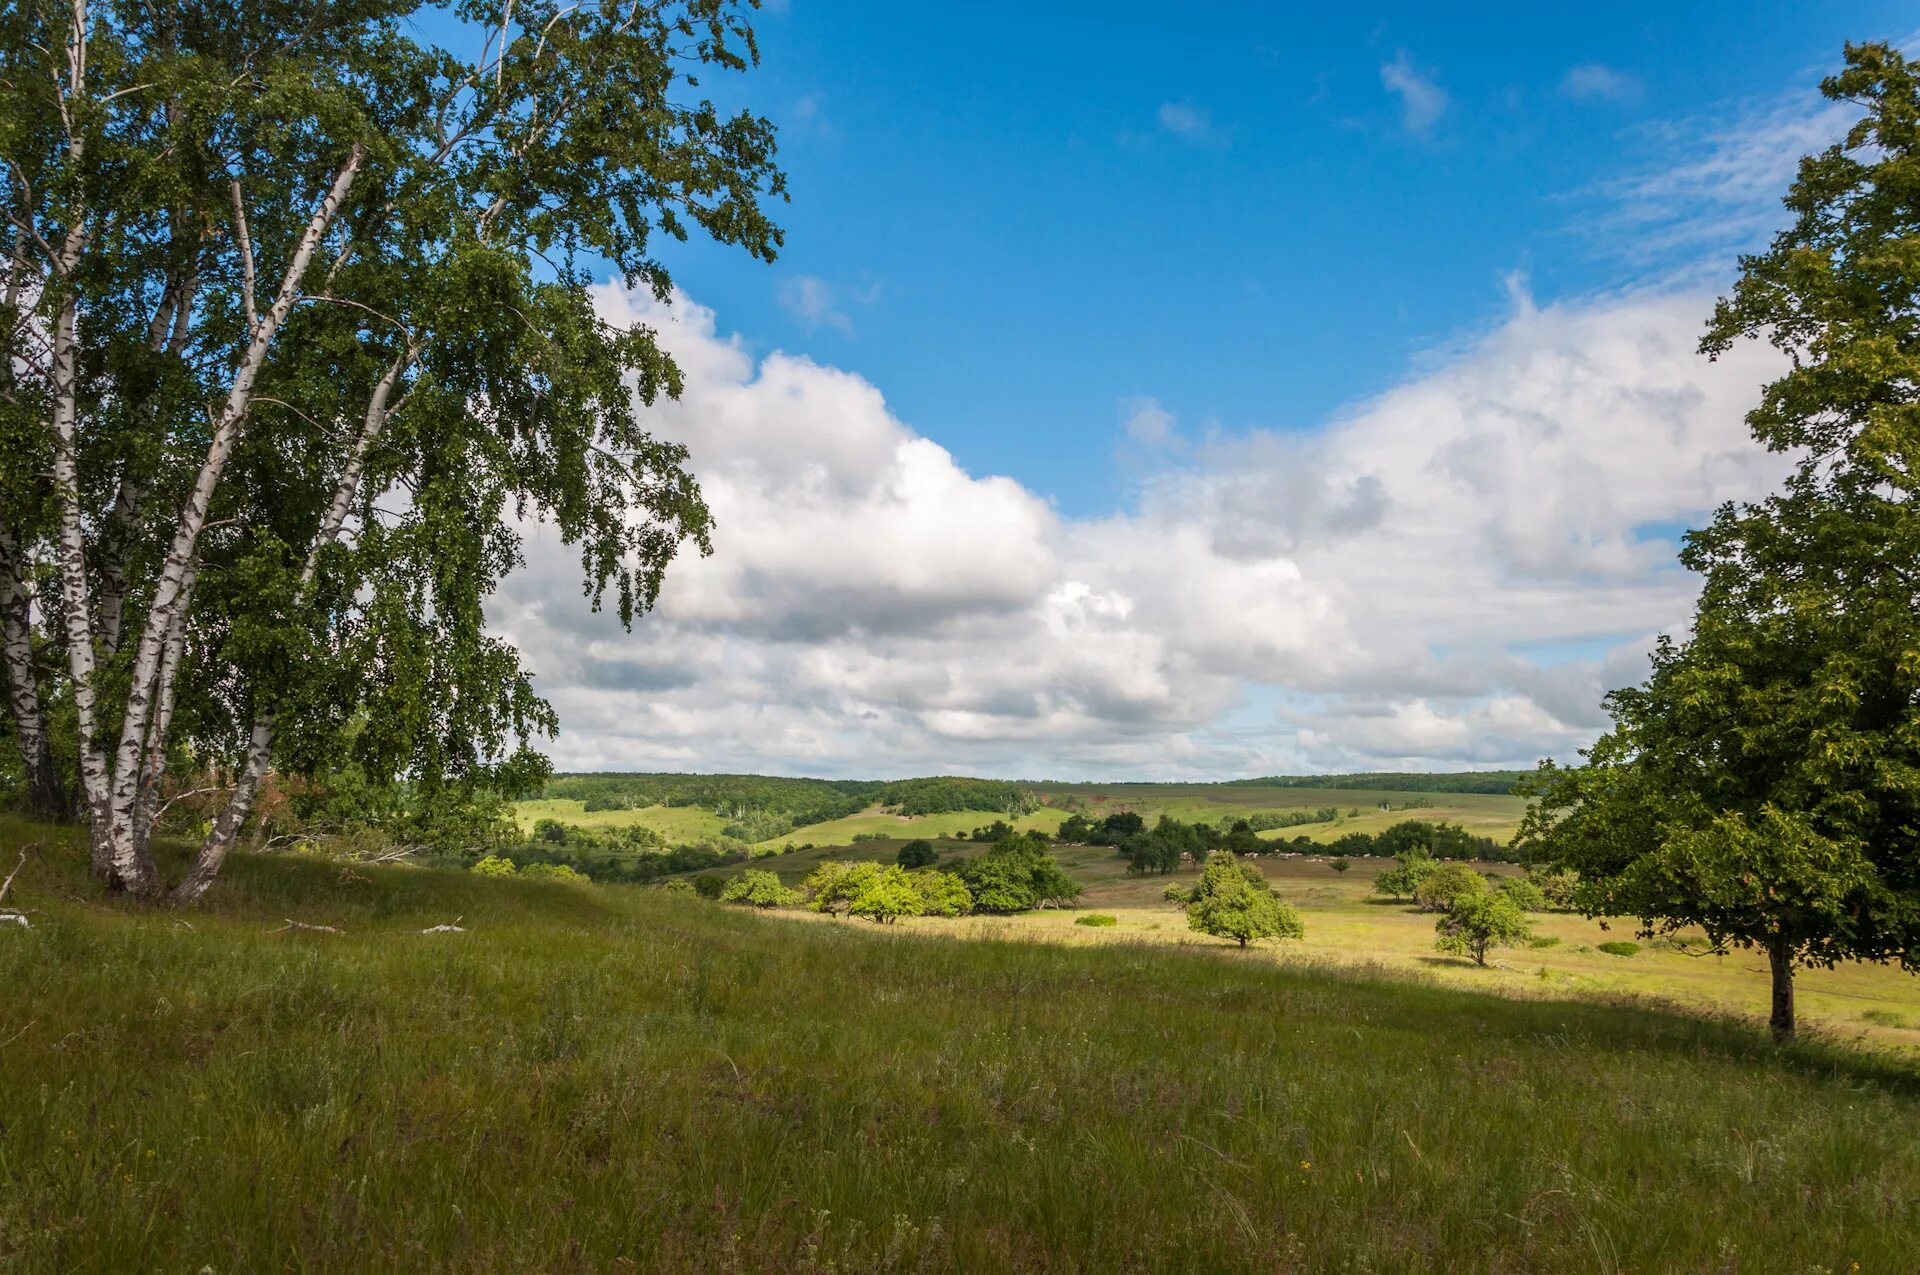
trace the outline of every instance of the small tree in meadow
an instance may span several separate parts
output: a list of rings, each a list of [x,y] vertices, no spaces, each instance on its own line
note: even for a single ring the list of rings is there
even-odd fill
[[[1528,923],[1518,904],[1508,894],[1483,888],[1476,893],[1469,893],[1456,900],[1450,911],[1440,917],[1436,925],[1436,949],[1449,953],[1471,956],[1477,965],[1485,967],[1488,947],[1516,945],[1532,935]]]
[[[1191,929],[1214,936],[1235,939],[1243,949],[1253,940],[1265,938],[1301,938],[1305,930],[1294,908],[1279,899],[1257,868],[1238,859],[1232,852],[1222,850],[1211,854],[1186,907]]]
[[[932,870],[915,873],[912,878],[924,905],[923,915],[950,917],[962,916],[973,909],[973,896],[965,882],[952,872]]]
[[[1548,899],[1541,887],[1527,876],[1501,877],[1494,889],[1510,898],[1525,912],[1542,912],[1548,909]]]
[[[880,874],[880,866],[871,862],[826,861],[818,865],[801,886],[807,895],[807,906],[812,910],[838,916],[845,914],[853,901],[871,880]]]
[[[1440,866],[1424,878],[1414,889],[1414,899],[1422,911],[1449,912],[1462,900],[1489,891],[1484,877],[1468,865],[1460,863],[1449,863]]]
[[[896,858],[897,864],[904,869],[911,870],[927,867],[937,862],[939,856],[931,841],[924,839],[916,839],[907,842],[900,849]]]
[[[1395,867],[1379,873],[1374,880],[1372,892],[1399,900],[1413,897],[1417,888],[1439,866],[1429,857],[1422,852],[1399,855]]]
[[[1328,863],[1328,867],[1338,874],[1344,874],[1351,869],[1351,861],[1344,857],[1333,858]]]
[[[800,893],[784,885],[773,871],[749,869],[732,878],[723,888],[720,894],[720,902],[747,904],[762,909],[794,905],[801,901]]]
[[[925,911],[925,902],[913,879],[899,866],[890,866],[875,874],[856,895],[848,909],[851,915],[860,916],[884,924],[890,924],[902,916],[919,916]]]

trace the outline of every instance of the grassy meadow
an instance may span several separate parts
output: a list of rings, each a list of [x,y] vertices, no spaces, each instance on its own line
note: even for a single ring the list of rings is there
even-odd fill
[[[655,891],[240,854],[206,905],[188,914],[97,899],[76,836],[3,824],[0,845],[37,841],[15,890],[34,927],[0,934],[1,1265],[17,1270],[1177,1270],[1878,1272],[1909,1270],[1920,1221],[1920,1082],[1900,1057],[1825,1037],[1779,1052],[1749,1023],[1633,1002],[1496,996],[1425,975],[1190,945],[1031,942],[1053,919],[959,942],[932,928],[766,917]],[[463,933],[421,934],[458,917]]]

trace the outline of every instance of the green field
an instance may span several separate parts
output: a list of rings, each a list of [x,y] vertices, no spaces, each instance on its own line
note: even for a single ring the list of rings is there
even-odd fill
[[[524,831],[530,831],[538,819],[550,819],[585,828],[647,827],[659,832],[671,842],[692,842],[719,836],[727,821],[710,810],[695,806],[650,806],[637,809],[585,812],[581,801],[566,799],[540,799],[518,802],[515,807],[515,817]]]
[[[1121,811],[1136,811],[1150,820],[1166,813],[1184,821],[1218,821],[1260,812],[1280,812],[1334,806],[1341,812],[1338,821],[1270,831],[1268,838],[1306,837],[1325,842],[1352,831],[1376,833],[1404,819],[1459,823],[1475,833],[1504,841],[1513,835],[1525,810],[1524,799],[1498,795],[1190,784],[1038,784],[1032,788],[1046,804],[1033,813],[1010,821],[1021,829],[1055,830],[1073,809],[1095,818]],[[538,818],[551,818],[588,828],[647,825],[676,843],[717,837],[728,820],[698,806],[661,806],[585,813],[579,800],[542,799],[517,803],[516,816],[525,830]],[[807,825],[758,844],[765,849],[789,844],[850,845],[855,834],[936,838],[974,829],[1007,816],[987,809],[907,817],[872,808],[848,817]]]
[[[187,914],[100,900],[86,882],[78,836],[0,824],[0,846],[39,840],[15,889],[35,928],[0,932],[0,1111],[5,1117],[0,1263],[17,1270],[1318,1271],[1909,1271],[1920,1222],[1920,1084],[1909,1062],[1825,1038],[1778,1052],[1749,1024],[1630,1002],[1515,997],[1315,959],[1122,941],[1038,942],[1063,916],[978,933],[767,917],[653,891],[237,854],[207,907]],[[1302,902],[1314,887],[1308,865],[1290,860],[1282,882]],[[1097,880],[1116,908],[1146,884]],[[1309,914],[1309,932],[1332,929],[1345,903]],[[459,917],[463,934],[419,933]],[[1152,908],[1125,918],[1136,939]]]
[[[1404,819],[1458,823],[1475,833],[1503,841],[1510,840],[1527,808],[1524,798],[1503,795],[1196,784],[1052,784],[1035,786],[1043,799],[1057,805],[1072,804],[1093,818],[1130,809],[1151,819],[1165,813],[1186,822],[1210,822],[1258,812],[1280,812],[1334,806],[1341,812],[1335,824],[1312,824],[1269,832],[1268,837],[1306,836],[1323,842],[1353,831],[1376,833]]]

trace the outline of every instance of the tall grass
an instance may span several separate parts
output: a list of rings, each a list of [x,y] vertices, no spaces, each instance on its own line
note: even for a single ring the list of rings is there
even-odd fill
[[[1817,1043],[1783,1056],[1745,1026],[1612,1005],[1502,1000],[1402,979],[1123,945],[1082,948],[890,934],[874,926],[774,920],[653,892],[239,856],[207,909],[186,916],[94,901],[72,839],[44,846],[18,885],[36,928],[0,936],[0,1260],[20,1270],[961,1270],[1787,1271],[1910,1270],[1920,1223],[1920,1096],[1897,1065]],[[419,934],[459,915],[465,934]],[[280,928],[287,917],[345,934]]]

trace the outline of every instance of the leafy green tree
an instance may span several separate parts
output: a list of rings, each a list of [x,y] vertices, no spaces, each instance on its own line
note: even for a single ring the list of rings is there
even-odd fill
[[[658,241],[699,235],[770,260],[781,240],[764,207],[785,195],[769,121],[717,111],[700,82],[757,59],[743,0],[565,4],[557,0],[453,0],[451,18],[492,35],[476,63],[418,37],[423,0],[230,6],[192,0],[180,5],[15,5],[0,11],[0,151],[8,158],[5,380],[0,397],[0,634],[10,712],[33,725],[16,654],[55,641],[96,874],[113,889],[153,897],[167,888],[149,844],[175,762],[226,797],[174,897],[191,902],[210,888],[271,769],[307,774],[352,755],[372,776],[432,794],[537,790],[548,769],[530,742],[556,723],[510,646],[485,631],[485,600],[520,557],[519,518],[548,519],[579,552],[591,600],[610,599],[624,623],[650,608],[679,549],[707,549],[710,519],[681,447],[648,434],[643,405],[680,390],[679,371],[648,329],[622,329],[599,317],[589,285],[609,271],[665,300],[672,293]],[[20,632],[20,562],[51,563],[42,633]]]
[[[1488,947],[1514,945],[1525,941],[1531,933],[1522,909],[1509,894],[1483,888],[1459,896],[1436,924],[1436,949],[1445,952],[1471,956],[1477,965],[1485,967]]]
[[[812,910],[837,915],[843,915],[863,888],[880,874],[880,865],[870,862],[825,861],[819,864],[804,882],[802,888],[808,898],[808,905]]]
[[[1525,912],[1542,912],[1548,909],[1548,898],[1540,886],[1532,878],[1521,876],[1500,877],[1494,888],[1509,897]]]
[[[1044,842],[1026,834],[1010,834],[993,843],[985,852],[955,864],[955,869],[972,892],[974,911],[995,914],[1008,914],[1026,911],[1042,905],[1063,905],[1080,896],[1083,888],[1064,873]]]
[[[1398,900],[1412,898],[1423,881],[1440,866],[1422,852],[1415,852],[1399,857],[1395,867],[1382,872],[1375,877],[1371,892]]]
[[[469,870],[479,875],[496,877],[516,875],[517,869],[513,861],[500,856],[489,855],[474,862]]]
[[[1223,850],[1212,853],[1186,905],[1190,928],[1212,936],[1235,939],[1243,949],[1252,941],[1266,938],[1301,938],[1305,930],[1294,908],[1279,899],[1259,869],[1238,859],[1231,851]]]
[[[1483,876],[1465,863],[1447,863],[1436,868],[1415,887],[1414,898],[1422,911],[1449,912],[1464,898],[1488,891],[1488,884]]]
[[[947,917],[961,916],[973,910],[973,897],[965,882],[957,875],[948,871],[924,870],[913,874],[913,880],[924,904],[924,915]]]
[[[1920,383],[1920,267],[1912,175],[1920,165],[1920,76],[1899,50],[1879,43],[1848,46],[1845,69],[1821,85],[1827,97],[1856,104],[1862,115],[1843,140],[1803,160],[1785,201],[1793,220],[1765,253],[1744,259],[1734,291],[1716,307],[1702,350],[1718,356],[1743,339],[1766,340],[1789,356],[1746,420],[1756,441],[1796,459],[1783,490],[1759,503],[1723,506],[1708,528],[1689,535],[1681,558],[1703,581],[1688,641],[1661,640],[1647,682],[1608,696],[1612,727],[1575,768],[1538,771],[1520,844],[1536,863],[1579,872],[1574,903],[1590,915],[1634,915],[1649,936],[1699,924],[1717,947],[1750,946],[1766,952],[1772,976],[1770,1028],[1778,1041],[1795,1034],[1794,970],[1860,958],[1920,969],[1920,656],[1915,566],[1920,556],[1920,428],[1914,386]]]
[[[896,865],[884,868],[869,878],[852,901],[849,910],[850,914],[867,918],[877,923],[890,924],[902,916],[919,916],[925,911],[925,902],[914,880],[904,869]]]
[[[939,856],[930,840],[916,839],[907,842],[899,850],[896,860],[899,866],[911,870],[926,867],[938,861]]]
[[[1338,874],[1344,874],[1351,869],[1351,861],[1344,857],[1335,857],[1328,862],[1328,867]]]
[[[762,909],[795,905],[803,899],[799,892],[784,885],[775,873],[760,869],[748,869],[733,877],[720,892],[720,901],[746,904]]]

